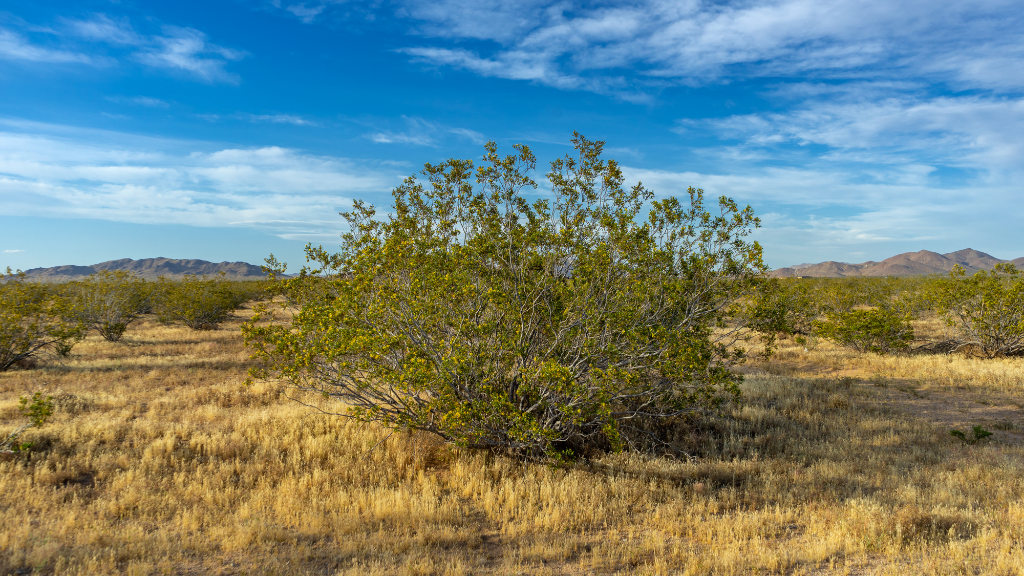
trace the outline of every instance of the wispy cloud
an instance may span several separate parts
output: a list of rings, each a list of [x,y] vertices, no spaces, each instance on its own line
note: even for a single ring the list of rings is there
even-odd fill
[[[433,137],[425,134],[396,133],[390,132],[377,132],[364,135],[365,137],[378,144],[407,144],[425,146],[434,146],[436,142]]]
[[[275,114],[271,115],[265,114],[245,114],[242,117],[252,122],[276,123],[281,124],[290,124],[300,126],[310,126],[315,125],[315,123],[300,116],[288,114]]]
[[[129,102],[142,106],[158,108],[166,108],[170,105],[165,101],[155,98],[140,96],[128,99]]]
[[[349,206],[351,197],[383,198],[402,178],[390,165],[306,153],[299,150],[271,146],[256,148],[213,148],[206,143],[137,138],[128,134],[66,129],[58,126],[20,125],[33,131],[0,131],[0,213],[17,216],[80,217],[142,223],[174,223],[198,226],[252,226],[282,235],[336,233],[341,224],[336,212]]]
[[[205,34],[195,29],[170,26],[164,26],[162,35],[152,37],[152,42],[134,55],[135,59],[144,64],[155,67],[182,71],[209,82],[220,81],[236,83],[240,80],[238,76],[225,70],[228,61],[240,60],[246,56],[245,52],[222,47],[208,42]]]
[[[193,28],[164,25],[157,34],[138,33],[127,18],[114,19],[104,14],[97,14],[87,19],[62,19],[58,30],[46,30],[44,34],[51,42],[75,47],[74,49],[50,47],[31,40],[14,31],[0,28],[0,57],[11,60],[56,63],[109,64],[123,57],[150,67],[175,71],[203,81],[237,83],[239,76],[226,70],[227,63],[245,58],[246,52],[221,46],[209,41],[204,33]],[[39,32],[38,28],[25,24],[22,29]],[[101,53],[86,53],[86,47],[99,49]]]
[[[965,88],[1024,89],[1024,14],[1012,3],[999,0],[964,3],[951,0],[894,4],[881,0],[758,0],[738,2],[648,0],[626,3],[571,4],[559,1],[513,0],[494,4],[461,0],[405,0],[396,14],[411,21],[415,37],[436,40],[399,49],[420,63],[464,69],[480,75],[531,81],[565,89],[583,89],[642,101],[641,95],[669,84],[702,84],[761,77],[795,77],[847,80],[856,78],[939,81]]]
[[[1007,238],[1005,231],[1016,228],[1024,213],[1018,206],[1019,188],[1015,181],[974,179],[969,186],[953,188],[943,186],[929,177],[929,166],[897,166],[865,179],[864,171],[840,165],[824,163],[819,166],[748,168],[735,172],[679,172],[625,167],[624,172],[629,182],[640,181],[660,197],[684,194],[688,186],[703,188],[709,203],[722,194],[758,207],[764,226],[755,236],[771,248],[768,264],[777,267],[804,261],[842,259],[852,249],[889,255],[897,251],[926,249],[944,251],[979,245],[997,247],[1024,255],[1024,246],[1017,239]]]
[[[302,3],[294,4],[286,7],[285,9],[296,16],[304,22],[309,23],[315,20],[316,17],[323,12],[326,6],[324,4],[309,6],[304,2]]]
[[[66,25],[74,35],[85,39],[119,45],[139,46],[149,42],[146,38],[136,33],[128,19],[124,18],[115,20],[104,14],[98,14],[88,20],[64,20]]]
[[[241,120],[252,123],[264,123],[287,124],[298,126],[317,126],[318,123],[298,115],[288,114],[261,114],[243,113],[239,112],[234,114],[227,115],[213,114],[199,114],[196,116],[209,122],[218,122],[222,120],[229,119]]]
[[[333,7],[344,6],[345,16],[359,15],[361,19],[372,21],[375,17],[373,11],[380,8],[380,2],[361,3],[348,0],[310,0],[297,2],[293,0],[271,0],[270,5],[274,8],[282,10],[290,14],[306,24],[311,24],[327,13],[329,8]]]
[[[78,52],[54,49],[44,47],[32,44],[23,37],[15,32],[0,28],[0,58],[11,60],[19,60],[31,62],[54,63],[83,63],[87,64],[94,63],[95,59],[88,55]]]
[[[481,133],[467,128],[448,128],[448,132],[466,139],[475,144],[482,145],[486,143],[487,141],[486,137]]]
[[[19,249],[6,249],[2,252],[7,253],[20,253],[25,252],[25,250]]]
[[[855,161],[876,164],[930,163],[937,166],[966,167],[988,170],[1018,169],[1024,165],[1024,145],[1018,135],[1024,132],[1024,99],[986,96],[932,97],[904,94],[883,97],[873,94],[868,97],[811,99],[784,112],[732,116],[718,119],[680,121],[680,129],[709,128],[724,138],[739,139],[749,146],[769,147],[793,144],[802,146],[812,144],[828,147],[821,157],[825,159]]]
[[[427,120],[421,118],[402,116],[402,121],[405,125],[404,130],[394,131],[375,131],[362,135],[377,144],[404,144],[422,146],[437,146],[444,135],[451,134],[466,139],[476,144],[483,144],[487,139],[479,132],[466,128],[446,126],[440,123]]]

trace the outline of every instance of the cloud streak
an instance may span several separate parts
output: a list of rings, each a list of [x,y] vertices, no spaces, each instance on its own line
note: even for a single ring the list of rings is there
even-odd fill
[[[341,223],[336,213],[350,204],[350,198],[382,195],[402,179],[391,169],[371,163],[306,153],[276,146],[213,149],[201,142],[178,142],[136,138],[126,134],[106,134],[78,131],[70,132],[48,125],[46,132],[0,132],[0,213],[18,216],[77,217],[140,223],[173,223],[197,226],[250,226],[281,235],[321,234],[338,230]]]
[[[0,58],[32,62],[101,65],[114,64],[121,60],[130,60],[152,68],[164,69],[207,82],[237,83],[240,77],[226,69],[228,62],[242,60],[248,53],[225,47],[210,42],[204,33],[193,28],[164,25],[159,34],[145,34],[137,32],[127,18],[114,19],[104,14],[97,14],[88,19],[62,19],[60,31],[46,30],[44,35],[51,43],[58,42],[76,49],[52,48],[33,41],[14,31],[0,28]],[[86,53],[96,51],[103,46],[113,55]],[[37,32],[37,28],[25,27]]]
[[[399,144],[436,147],[445,135],[453,135],[470,141],[476,144],[484,144],[486,140],[482,133],[466,128],[446,126],[440,123],[427,120],[421,118],[402,116],[401,120],[405,125],[405,130],[395,131],[384,130],[371,132],[362,136],[377,144]]]
[[[0,58],[8,60],[44,63],[73,63],[90,64],[94,63],[95,59],[86,54],[69,51],[52,49],[32,44],[23,36],[12,31],[0,28]]]

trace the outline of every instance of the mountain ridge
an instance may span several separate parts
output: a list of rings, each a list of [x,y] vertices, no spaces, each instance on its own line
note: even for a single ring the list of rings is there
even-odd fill
[[[775,277],[834,277],[879,276],[909,276],[939,274],[946,274],[956,265],[963,266],[969,275],[981,270],[990,270],[998,263],[1011,263],[1018,267],[1024,268],[1024,257],[1008,260],[998,259],[986,253],[969,248],[943,254],[926,250],[902,253],[880,261],[869,261],[857,264],[833,261],[828,261],[816,264],[802,264],[773,270],[769,275]]]
[[[86,266],[74,265],[67,265],[44,268],[35,268],[24,271],[28,278],[33,280],[62,282],[82,279],[92,274],[106,270],[130,272],[144,279],[155,279],[161,276],[170,279],[179,279],[188,274],[212,276],[224,271],[226,279],[243,280],[262,279],[267,276],[260,267],[243,262],[223,262],[217,263],[196,259],[173,259],[162,257],[135,260],[127,258],[107,261]]]

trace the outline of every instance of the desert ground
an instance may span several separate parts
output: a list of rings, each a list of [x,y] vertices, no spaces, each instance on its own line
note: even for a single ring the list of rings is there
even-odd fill
[[[55,415],[44,427],[24,433],[32,448],[0,462],[0,574],[439,574],[1024,574],[1024,358],[981,360],[942,355],[881,356],[838,349],[827,342],[784,340],[773,360],[747,363],[742,404],[728,406],[722,414],[679,423],[677,438],[689,457],[622,452],[564,467],[522,463],[489,453],[455,450],[423,434],[396,433],[325,414],[289,398],[290,392],[272,381],[244,385],[249,361],[239,330],[247,309],[217,330],[200,333],[147,320],[131,326],[123,343],[109,343],[92,334],[68,358],[0,374],[0,433],[13,429],[19,421],[18,398],[39,390],[55,398]],[[979,424],[994,435],[971,445],[950,436],[950,428],[969,430]]]

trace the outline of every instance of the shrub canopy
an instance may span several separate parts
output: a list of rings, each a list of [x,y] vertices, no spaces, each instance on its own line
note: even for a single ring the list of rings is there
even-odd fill
[[[930,295],[939,313],[954,332],[953,340],[956,350],[962,350],[972,355],[987,358],[1024,354],[1024,281],[1019,270],[1011,264],[1003,263],[996,265],[991,272],[979,271],[974,276],[966,276],[965,270],[959,266],[954,267],[948,278],[936,283]]]
[[[194,330],[213,330],[230,317],[232,312],[249,296],[244,286],[237,287],[231,283],[224,280],[222,275],[218,278],[199,277],[195,275],[185,275],[183,279],[173,282],[162,279],[158,292],[160,296],[156,305],[159,320],[164,323],[180,323]]]
[[[274,309],[264,306],[242,330],[261,365],[254,377],[280,377],[296,387],[343,401],[345,415],[395,428],[428,430],[457,445],[496,448],[529,457],[560,457],[597,448],[618,449],[656,440],[656,423],[702,409],[739,393],[740,376],[727,369],[745,354],[736,344],[747,335],[743,305],[764,272],[760,245],[745,238],[759,223],[751,211],[721,197],[717,215],[704,210],[702,191],[691,188],[686,204],[674,197],[658,199],[640,184],[626,189],[617,163],[600,159],[603,145],[575,134],[576,155],[553,161],[547,177],[552,194],[527,201],[537,185],[530,175],[536,160],[527,146],[516,145],[516,154],[500,157],[493,142],[487,145],[482,166],[456,159],[424,166],[425,183],[412,176],[393,191],[394,211],[383,218],[361,201],[344,215],[350,228],[337,255],[307,245],[307,258],[316,265],[284,283],[283,294],[298,307],[289,324],[266,323]]]
[[[79,282],[71,283],[67,286],[68,297],[78,317],[85,326],[96,329],[105,340],[113,342],[120,341],[129,325],[153,308],[153,287],[144,280],[128,272],[103,270]]]
[[[70,313],[68,303],[47,285],[28,281],[24,273],[13,273],[8,267],[7,274],[0,274],[0,373],[39,354],[45,348],[54,344],[58,349],[69,348],[73,342],[83,338],[84,326]]]

